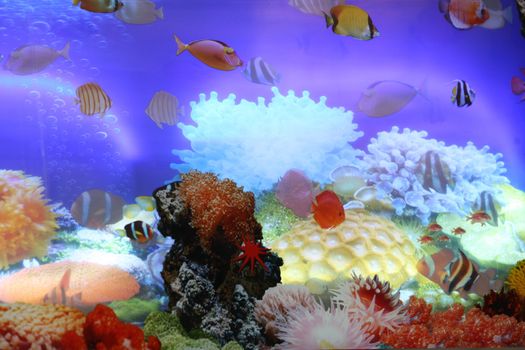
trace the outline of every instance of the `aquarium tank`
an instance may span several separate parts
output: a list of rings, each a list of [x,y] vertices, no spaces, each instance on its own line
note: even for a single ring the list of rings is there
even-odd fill
[[[0,350],[102,350],[265,349],[462,348],[525,347],[525,0],[0,0]]]

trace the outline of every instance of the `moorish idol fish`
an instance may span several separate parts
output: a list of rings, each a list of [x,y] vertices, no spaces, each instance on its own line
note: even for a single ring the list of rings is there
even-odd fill
[[[494,200],[493,194],[488,191],[482,191],[477,202],[477,206],[478,212],[482,212],[487,214],[490,218],[486,222],[493,226],[498,226],[498,209]]]
[[[453,80],[456,82],[456,86],[452,90],[452,94],[451,99],[452,103],[458,106],[458,107],[471,106],[475,98],[475,91],[463,80]]]
[[[150,225],[142,221],[135,221],[124,226],[127,237],[134,241],[138,241],[140,243],[145,243],[151,240],[154,236],[154,231]]]
[[[121,197],[98,189],[94,189],[92,190],[86,191],[79,195],[73,203],[70,211],[73,217],[80,225],[94,229],[101,228],[109,224],[113,224],[122,219],[123,215],[123,209],[125,202]]]
[[[447,193],[447,185],[451,186],[454,184],[449,167],[441,158],[438,153],[429,150],[420,161],[418,175],[424,189],[428,190],[432,189],[440,193]]]

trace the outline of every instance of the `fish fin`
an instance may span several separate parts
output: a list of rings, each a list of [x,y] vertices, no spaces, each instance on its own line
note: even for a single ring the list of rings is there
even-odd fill
[[[105,117],[106,111],[103,111],[99,113],[99,118],[102,119]]]
[[[427,100],[430,101],[429,97],[428,82],[428,77],[425,77],[422,81],[417,89],[418,94],[420,95]]]
[[[450,5],[450,0],[439,0],[439,5],[438,3],[439,11],[442,13],[448,13],[449,3]]]
[[[80,104],[81,102],[82,101],[78,98],[75,98],[74,100],[76,105]]]
[[[325,17],[326,28],[327,28],[334,24],[334,21],[332,17],[327,14],[323,11],[324,19]]]
[[[177,44],[177,50],[176,55],[180,55],[183,52],[188,48],[188,45],[183,43],[177,36],[177,35],[174,34],[174,38]]]
[[[67,269],[63,275],[59,284],[60,288],[61,288],[65,291],[69,289],[71,276],[71,268]]]
[[[503,18],[510,24],[514,23],[513,22],[513,17],[512,8],[513,7],[509,6],[507,8],[503,10]]]
[[[72,1],[73,5],[73,6],[77,6],[80,2],[80,0],[74,0]]]
[[[164,19],[164,14],[163,7],[159,7],[155,12],[156,16],[160,19]]]
[[[71,61],[69,54],[70,46],[70,41],[68,41],[65,45],[63,49],[60,51],[59,52],[60,55],[66,59],[66,60]]]
[[[448,14],[450,19],[451,24],[456,28],[459,29],[468,29],[472,27],[473,26],[464,23],[453,14],[449,12]]]

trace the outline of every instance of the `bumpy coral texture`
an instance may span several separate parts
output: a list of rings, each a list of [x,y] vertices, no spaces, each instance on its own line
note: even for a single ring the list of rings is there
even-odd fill
[[[510,290],[514,290],[521,298],[525,298],[525,260],[519,260],[516,264],[509,272],[506,283]]]
[[[240,245],[246,235],[256,231],[256,237],[245,237],[256,241],[262,239],[261,228],[254,218],[255,202],[253,193],[245,192],[232,181],[228,179],[220,180],[211,173],[203,173],[194,171],[182,175],[182,180],[179,187],[180,194],[191,210],[191,224],[197,231],[202,246],[210,251],[215,240],[220,239],[217,234],[219,226],[227,243],[234,245]]]
[[[372,138],[368,148],[369,153],[365,155],[364,159],[368,173],[367,179],[377,187],[379,197],[392,197],[394,207],[398,215],[415,215],[427,224],[431,213],[453,212],[462,215],[469,213],[482,191],[488,191],[494,194],[498,202],[498,192],[494,189],[494,185],[510,182],[507,178],[501,175],[505,172],[504,163],[499,160],[503,155],[490,153],[488,145],[478,150],[470,141],[465,147],[449,146],[434,139],[427,139],[428,134],[424,131],[413,131],[406,128],[400,132],[398,127],[393,127],[390,132],[379,132],[376,138]],[[429,151],[439,156],[444,165],[450,172],[450,183],[446,193],[442,193],[425,189],[422,180],[422,167],[425,156]]]
[[[317,103],[310,98],[307,90],[298,98],[292,90],[286,95],[281,95],[277,88],[272,88],[274,96],[267,106],[261,96],[256,103],[243,100],[239,103],[235,103],[235,95],[231,94],[223,101],[217,100],[217,93],[212,92],[208,101],[204,94],[200,94],[200,101],[191,103],[192,110],[191,117],[196,125],[177,124],[191,144],[191,150],[173,150],[173,154],[179,156],[183,163],[172,163],[171,167],[183,173],[193,169],[217,173],[223,178],[230,178],[247,190],[257,193],[271,188],[286,171],[292,168],[300,169],[312,180],[323,183],[329,182],[328,175],[331,170],[343,164],[353,163],[362,152],[352,148],[349,143],[362,136],[362,132],[356,131],[357,125],[353,122],[353,113],[342,108],[333,108],[326,106],[326,97],[321,97]]]
[[[82,336],[85,317],[81,311],[72,308],[60,305],[38,305],[18,304],[0,305],[0,349],[57,349],[65,332],[71,331]]]
[[[455,304],[447,310],[442,312],[431,313],[431,305],[426,304],[424,300],[411,296],[407,313],[411,318],[410,324],[402,326],[392,332],[386,332],[380,340],[387,345],[397,348],[417,348],[440,347],[471,348],[492,347],[525,346],[525,322],[518,322],[515,318],[504,315],[496,315],[492,317],[485,314],[478,308],[472,308],[465,315],[463,306]]]
[[[0,268],[5,268],[10,265],[31,257],[41,257],[46,256],[50,240],[55,234],[58,227],[56,223],[56,214],[52,212],[52,208],[47,205],[47,201],[43,196],[44,189],[39,178],[28,176],[20,171],[0,170]]]

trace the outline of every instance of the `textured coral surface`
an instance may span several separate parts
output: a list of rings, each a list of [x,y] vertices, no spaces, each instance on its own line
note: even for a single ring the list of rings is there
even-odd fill
[[[56,215],[47,204],[43,196],[44,189],[39,178],[26,175],[21,171],[0,170],[0,268],[5,268],[24,259],[32,257],[42,257],[46,255],[49,243],[58,227],[55,221]]]
[[[61,339],[65,332],[70,331],[83,335],[83,325],[85,321],[85,316],[81,311],[71,308],[59,305],[43,305],[13,304],[11,305],[0,305],[0,349],[10,350],[33,349],[41,349],[52,350],[58,347]]]
[[[377,274],[381,279],[388,280],[394,287],[398,287],[409,278],[416,275],[415,264],[415,247],[402,231],[392,222],[382,217],[368,213],[363,210],[347,210],[346,215],[346,220],[339,226],[330,230],[324,230],[312,219],[295,224],[291,231],[281,237],[272,244],[272,248],[283,258],[284,264],[281,270],[283,283],[307,283],[313,279],[328,283],[335,280],[339,276],[350,278],[353,271],[367,276]]]

